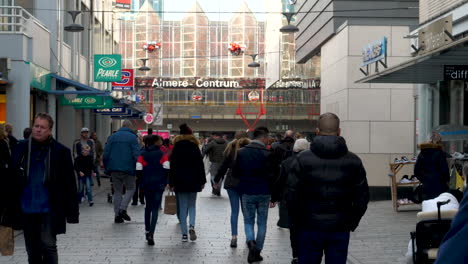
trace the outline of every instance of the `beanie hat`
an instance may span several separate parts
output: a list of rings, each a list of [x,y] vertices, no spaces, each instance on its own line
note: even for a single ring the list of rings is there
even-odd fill
[[[180,134],[189,134],[189,135],[193,133],[191,128],[189,127],[188,126],[188,125],[184,123],[185,124],[183,124],[179,126],[180,130]]]
[[[293,149],[294,152],[300,152],[309,149],[310,145],[310,143],[305,139],[297,139],[295,142]]]

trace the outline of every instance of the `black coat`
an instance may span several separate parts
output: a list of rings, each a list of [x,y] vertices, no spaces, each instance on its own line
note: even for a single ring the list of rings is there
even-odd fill
[[[175,192],[199,192],[202,190],[202,186],[206,183],[206,178],[203,160],[198,141],[193,135],[179,135],[174,140],[174,145],[170,159],[170,164],[169,183],[171,187],[174,187]]]
[[[311,144],[311,148],[298,154],[290,172],[288,180],[288,205],[301,217],[297,217],[296,224],[300,230],[306,230],[336,232],[354,231],[357,227],[366,210],[369,199],[369,192],[365,170],[359,157],[348,151],[345,140],[341,137],[335,136],[317,136]]]
[[[7,219],[8,215],[6,210],[8,210],[10,206],[11,200],[11,195],[10,191],[11,187],[8,183],[9,178],[11,177],[10,164],[11,159],[9,146],[8,141],[0,139],[0,182],[2,183],[0,186],[0,225],[9,226],[11,225],[10,220]]]
[[[424,199],[432,199],[439,196],[442,193],[448,191],[448,183],[450,179],[449,170],[445,153],[440,145],[428,143],[424,143],[420,145],[421,151],[417,159],[414,170],[414,174],[423,185],[423,191]]]
[[[78,223],[79,219],[79,211],[78,202],[76,198],[77,189],[72,158],[70,149],[59,143],[53,139],[47,141],[50,151],[50,161],[49,172],[45,179],[45,185],[48,190],[49,194],[50,211],[53,231],[56,234],[61,234],[66,232],[66,223]],[[11,216],[11,224],[17,229],[21,229],[21,219],[22,213],[20,197],[27,182],[27,174],[19,172],[21,168],[27,168],[28,153],[30,148],[29,144],[29,140],[20,141],[13,151],[12,156],[12,169],[14,172],[10,177],[8,186],[11,190],[11,201],[13,212]]]

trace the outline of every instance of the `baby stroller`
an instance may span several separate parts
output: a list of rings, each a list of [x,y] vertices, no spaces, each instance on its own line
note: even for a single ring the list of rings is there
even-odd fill
[[[448,199],[449,200],[437,202],[437,212],[419,212],[417,215],[417,220],[416,231],[411,233],[413,263],[417,264],[434,263],[437,257],[438,249],[443,238],[450,228],[452,220],[457,212],[456,209],[440,211],[440,206],[447,204],[452,200]]]

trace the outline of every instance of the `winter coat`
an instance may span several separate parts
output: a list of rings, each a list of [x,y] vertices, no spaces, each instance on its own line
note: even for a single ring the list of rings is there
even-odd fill
[[[214,182],[218,183],[219,182],[226,176],[226,178],[224,182],[224,188],[226,189],[230,189],[237,188],[237,187],[239,183],[239,177],[234,176],[232,172],[232,170],[236,158],[235,155],[236,154],[235,147],[237,140],[233,140],[227,145],[232,145],[231,150],[228,156],[225,155],[222,163],[214,179]]]
[[[202,190],[202,186],[206,183],[206,179],[203,158],[200,151],[198,140],[192,135],[179,135],[174,140],[174,145],[170,159],[170,163],[169,183],[171,187],[174,187],[175,192],[199,192]]]
[[[450,179],[450,175],[445,153],[442,149],[442,146],[430,143],[420,144],[421,151],[417,159],[414,169],[414,174],[422,184],[423,192],[423,199],[432,199],[438,196],[442,193],[448,191],[448,183]]]
[[[154,145],[152,146],[146,147],[138,158],[138,162],[140,162],[143,166],[143,175],[140,184],[143,190],[148,190],[163,191],[168,183],[168,169],[163,168],[163,164],[168,162],[167,154],[162,151],[159,146]]]
[[[11,195],[10,191],[11,189],[11,185],[7,184],[8,180],[12,177],[10,168],[11,164],[11,158],[9,145],[7,141],[0,139],[0,181],[2,183],[0,187],[0,225],[6,225],[8,226],[12,224],[7,222],[7,219],[3,219],[8,210],[10,206],[11,200]]]
[[[91,176],[92,173],[96,171],[96,169],[93,161],[93,157],[89,155],[87,156],[86,156],[81,155],[76,158],[75,159],[74,166],[79,180],[80,177],[81,179],[79,172],[81,172],[86,176]]]
[[[337,136],[316,136],[309,150],[304,151],[297,155],[290,171],[288,179],[288,205],[298,216],[295,223],[300,230],[322,231],[333,232],[346,232],[355,230],[367,209],[369,198],[369,190],[366,177],[366,172],[359,157],[348,151],[344,138]]]
[[[105,170],[108,172],[123,172],[131,175],[135,175],[135,165],[140,152],[140,147],[138,144],[137,136],[132,130],[128,128],[122,127],[117,132],[110,136],[106,145],[105,146],[103,159]]]
[[[275,184],[276,179],[274,179],[274,172],[273,155],[266,147],[255,141],[251,141],[253,142],[238,150],[238,154],[233,169],[233,174],[237,177],[239,177],[238,191],[242,194],[251,195],[272,195],[271,201],[277,201],[278,199],[277,193],[272,193],[274,182]]]
[[[223,154],[226,148],[228,143],[223,138],[219,138],[213,140],[206,145],[203,150],[203,156],[208,155],[209,157],[210,162],[215,163],[219,163],[223,162],[223,158],[224,156]]]
[[[28,156],[31,148],[31,144],[47,144],[49,151],[48,157],[46,159],[46,167],[45,171],[44,184],[48,190],[52,230],[54,234],[61,234],[66,232],[66,223],[78,223],[79,219],[79,211],[78,202],[76,198],[77,189],[71,151],[69,149],[52,138],[45,143],[29,142],[34,139],[30,139],[19,142],[12,153],[12,168],[13,172],[7,186],[11,191],[12,210],[10,216],[11,224],[16,229],[21,229],[21,218],[22,214],[21,203],[21,196],[28,180]],[[24,169],[24,173],[20,172]]]
[[[468,259],[468,252],[466,249],[466,239],[468,236],[468,192],[465,192],[464,197],[461,202],[458,212],[452,221],[451,226],[449,230],[443,239],[441,244],[439,248],[436,264],[455,263],[467,263]]]

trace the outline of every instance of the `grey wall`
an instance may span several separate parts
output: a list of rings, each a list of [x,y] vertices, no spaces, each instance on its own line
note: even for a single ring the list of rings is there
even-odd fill
[[[416,26],[418,23],[418,8],[406,9],[390,10],[396,8],[418,7],[418,1],[412,0],[375,0],[367,1],[345,0],[336,1],[332,0],[298,0],[296,6],[297,14],[295,22],[300,31],[296,35],[296,59],[298,63],[304,63],[313,56],[320,52],[320,47],[331,37],[338,31],[343,24],[354,25],[412,25]],[[358,10],[375,9],[372,11],[358,11]]]

